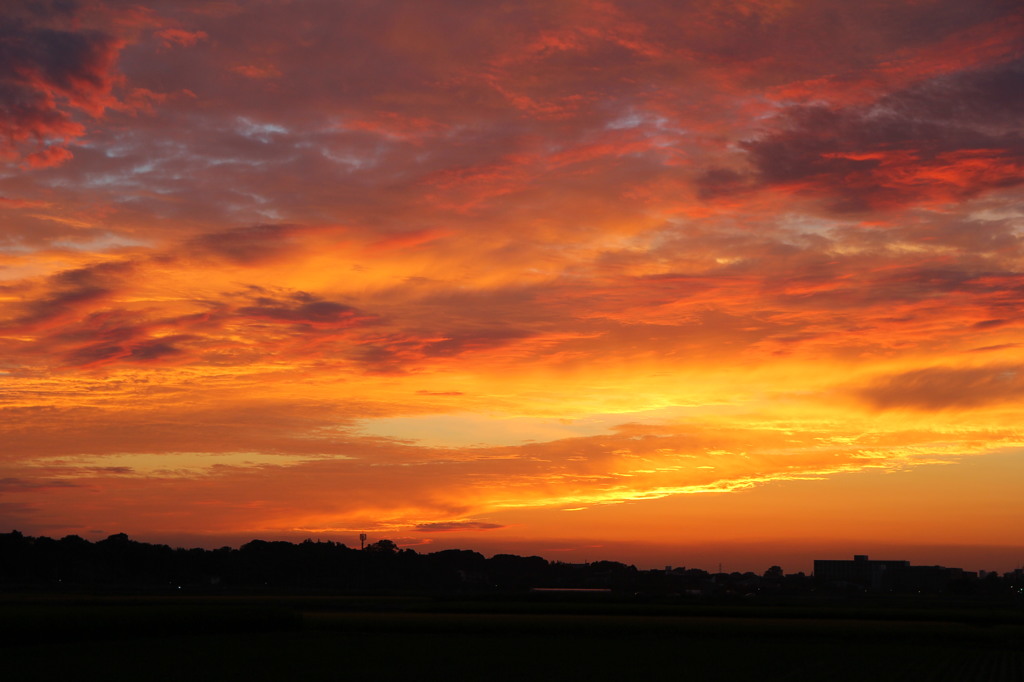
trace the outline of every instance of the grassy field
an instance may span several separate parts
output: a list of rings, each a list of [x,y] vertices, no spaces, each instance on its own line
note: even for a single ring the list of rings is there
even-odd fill
[[[1024,615],[1014,611],[862,610],[709,607],[665,608],[654,605],[511,602],[440,602],[428,599],[230,598],[167,599],[122,597],[106,598],[0,600],[0,627],[4,680],[102,679],[107,680],[368,680],[403,679],[494,680],[552,679],[597,680],[981,680],[1024,682]]]

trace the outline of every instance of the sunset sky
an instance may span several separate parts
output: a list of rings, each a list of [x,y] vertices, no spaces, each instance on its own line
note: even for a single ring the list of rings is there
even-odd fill
[[[0,531],[97,540],[114,533],[177,546],[236,546],[251,539],[332,540],[358,546],[360,532],[424,552],[453,547],[574,561],[612,559],[647,567],[810,570],[810,559],[858,555],[1006,571],[1024,562],[1024,9],[1018,0],[631,0],[612,1],[320,0],[12,0],[0,12]]]

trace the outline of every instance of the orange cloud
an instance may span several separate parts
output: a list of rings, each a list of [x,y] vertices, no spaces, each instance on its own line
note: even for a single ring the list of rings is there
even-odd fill
[[[874,380],[870,385],[857,391],[860,396],[876,409],[892,409],[905,408],[927,410],[970,409],[993,404],[1002,405],[1018,403],[1024,396],[1024,379],[1020,367],[1010,366],[992,366],[971,368],[945,368],[939,367],[916,370]]]
[[[828,489],[853,506],[874,488],[943,519],[943,469],[966,471],[972,491],[996,484],[1019,440],[1022,263],[1019,9],[1002,2],[847,3],[603,1],[535,5],[305,2],[209,3],[18,2],[0,25],[12,67],[0,80],[0,155],[10,168],[0,181],[0,481],[10,499],[0,511],[24,532],[77,528],[181,537],[376,532],[441,544],[472,536],[498,549],[541,537],[552,549],[601,545],[608,528],[640,527],[638,542],[816,542],[838,523],[847,538],[873,534],[880,515],[858,525],[830,506]],[[938,542],[943,531],[915,511],[915,534]],[[995,520],[986,542],[995,545],[1008,526]],[[883,540],[902,542],[913,533],[888,529]]]

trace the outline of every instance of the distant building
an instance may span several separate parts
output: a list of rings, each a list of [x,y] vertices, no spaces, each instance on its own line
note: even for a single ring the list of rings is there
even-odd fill
[[[941,566],[912,566],[909,561],[877,560],[870,560],[867,555],[855,555],[853,560],[814,560],[814,574],[817,579],[828,584],[857,586],[870,591],[885,591],[937,593],[946,591],[952,582],[966,579],[971,576],[959,568],[949,568]]]
[[[814,576],[820,580],[836,583],[846,583],[877,591],[885,589],[891,584],[896,572],[910,567],[910,561],[872,560],[866,555],[855,555],[853,560],[814,560]]]
[[[965,579],[965,572],[959,568],[949,568],[941,566],[909,566],[904,570],[897,572],[894,576],[893,588],[897,591],[902,592],[940,593],[946,591],[952,582]]]

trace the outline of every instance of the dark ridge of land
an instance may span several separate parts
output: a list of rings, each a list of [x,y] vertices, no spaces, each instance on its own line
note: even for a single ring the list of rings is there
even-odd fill
[[[444,596],[506,597],[531,594],[534,599],[708,602],[733,602],[806,604],[887,599],[890,604],[909,599],[915,604],[1021,604],[1024,600],[1024,571],[981,575],[939,567],[917,567],[900,573],[900,581],[884,583],[786,573],[774,565],[762,573],[711,573],[698,569],[644,570],[612,560],[576,564],[548,561],[540,557],[500,554],[487,558],[475,551],[451,549],[421,555],[385,539],[358,550],[335,542],[270,542],[254,540],[238,548],[184,549],[135,541],[120,533],[94,543],[73,535],[58,539],[25,536],[16,531],[0,535],[0,592],[178,595],[343,594],[414,594]]]

